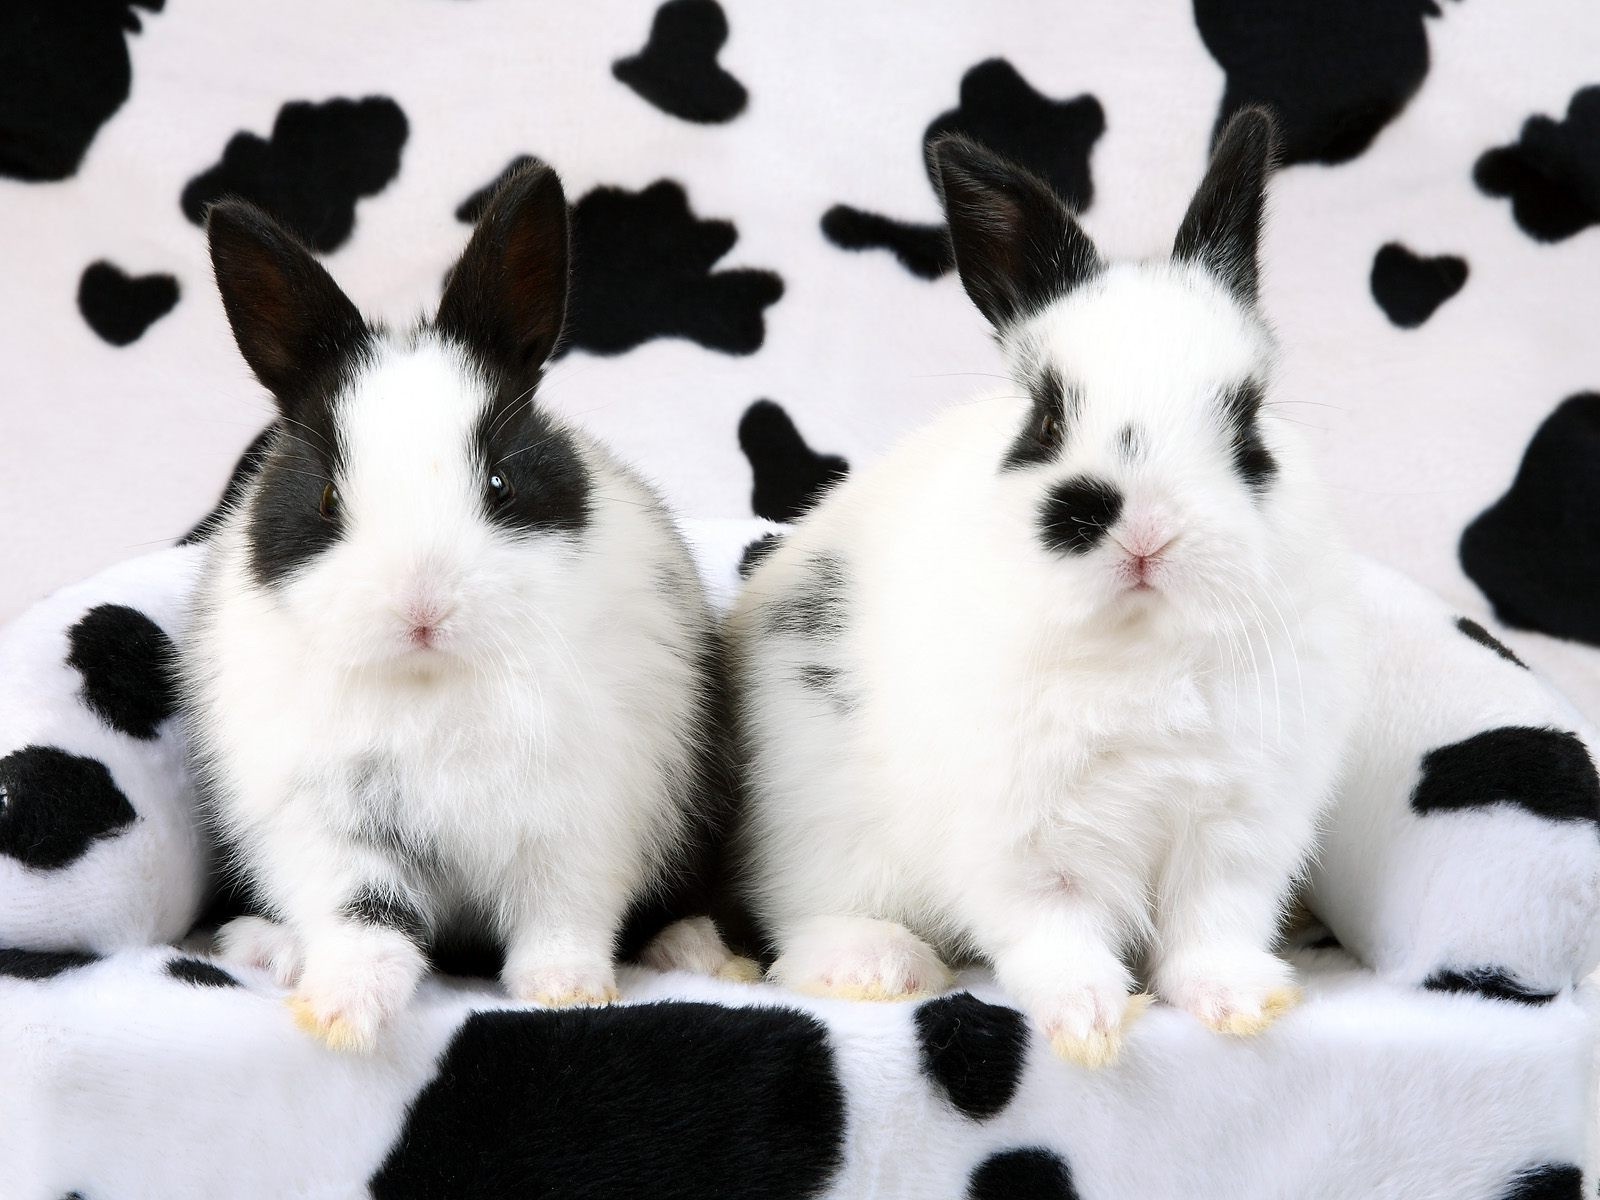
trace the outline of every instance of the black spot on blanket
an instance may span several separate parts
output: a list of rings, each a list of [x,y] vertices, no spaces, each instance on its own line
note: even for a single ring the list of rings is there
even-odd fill
[[[29,745],[0,759],[0,852],[34,869],[55,870],[69,865],[85,854],[96,840],[116,836],[138,817],[103,763],[52,747]]]
[[[1275,0],[1194,0],[1194,13],[1204,44],[1226,73],[1226,86],[1214,131],[1219,132],[1236,111],[1257,104],[1271,109],[1277,120],[1284,163],[1341,163],[1359,156],[1420,88],[1429,68],[1429,51],[1424,18],[1440,11],[1434,0],[1329,0],[1308,4],[1283,4]]]
[[[1541,115],[1530,117],[1524,124],[1518,142],[1486,151],[1474,167],[1474,181],[1487,195],[1510,198],[1514,219],[1528,236],[1543,242],[1561,241],[1600,221],[1600,84],[1582,88],[1571,97],[1565,118],[1560,121]]]
[[[713,123],[729,121],[743,110],[748,99],[744,86],[717,62],[717,55],[728,38],[728,20],[716,0],[669,0],[657,10],[644,49],[613,64],[613,76],[660,110],[692,122]]]
[[[1535,1006],[1551,1002],[1556,994],[1539,991],[1526,987],[1509,972],[1498,967],[1480,967],[1467,969],[1439,969],[1426,979],[1422,986],[1427,990],[1451,993],[1471,993],[1490,999],[1510,1001]]]
[[[136,8],[159,13],[166,0],[98,0],[64,4],[59,0],[8,0],[0,6],[0,175],[31,182],[59,181],[75,173],[99,129],[124,103],[130,92],[131,68],[125,33],[139,33],[142,24]]]
[[[822,497],[828,488],[848,473],[849,463],[841,456],[818,453],[809,447],[782,406],[764,398],[751,404],[739,422],[738,435],[740,446],[751,467],[753,476],[752,509],[757,516],[779,522],[795,522]]]
[[[42,981],[98,961],[98,955],[77,951],[37,951],[14,948],[0,948],[0,976],[33,981]]]
[[[132,277],[110,262],[98,261],[86,268],[81,276],[77,296],[78,307],[86,322],[97,335],[113,346],[124,347],[138,340],[152,324],[176,306],[179,296],[178,282],[172,275],[160,274]]]
[[[1480,808],[1504,803],[1549,820],[1600,822],[1600,778],[1583,742],[1573,733],[1549,728],[1514,727],[1495,728],[1429,752],[1423,757],[1421,777],[1410,799],[1413,810],[1422,814]]]
[[[167,974],[175,980],[198,986],[217,988],[240,987],[239,981],[230,974],[213,964],[197,958],[183,957],[167,962],[165,969]]]
[[[173,672],[175,649],[168,635],[147,616],[125,605],[104,604],[91,609],[68,631],[69,653],[67,661],[83,678],[81,694],[85,703],[110,727],[137,739],[155,739],[161,725],[177,710],[176,687]]]
[[[959,993],[923,1003],[915,1013],[923,1072],[945,1092],[953,1106],[971,1118],[985,1119],[998,1115],[1012,1099],[1020,1082],[1026,1059],[1029,1032],[1021,1014],[1013,1009],[985,1002],[968,993]]]
[[[779,1008],[728,1009],[708,1004],[663,1003],[600,1009],[480,1012],[469,1017],[439,1061],[439,1072],[411,1104],[403,1131],[369,1185],[376,1200],[421,1197],[559,1195],[570,1200],[687,1200],[733,1195],[749,1200],[795,1200],[820,1194],[841,1163],[845,1116],[844,1097],[824,1027],[808,1015]]]
[[[1078,1193],[1072,1182],[1070,1169],[1065,1161],[1045,1148],[1030,1147],[1004,1151],[992,1155],[979,1164],[970,1177],[967,1194],[969,1200],[1076,1200]]]
[[[315,250],[326,254],[343,244],[353,231],[357,200],[379,193],[398,173],[401,153],[409,132],[405,114],[391,98],[373,96],[358,100],[338,98],[321,103],[289,102],[279,110],[269,139],[244,131],[231,137],[219,162],[189,181],[181,195],[182,212],[195,224],[203,224],[208,205],[225,196],[238,196],[260,206]]]
[[[1469,269],[1465,259],[1450,255],[1429,257],[1418,255],[1398,243],[1388,243],[1379,249],[1374,258],[1370,279],[1371,291],[1377,303],[1394,325],[1403,328],[1415,328],[1426,322],[1443,303],[1460,291],[1468,276]]]
[[[1474,642],[1489,649],[1503,659],[1523,669],[1527,669],[1525,664],[1506,646],[1479,623],[1466,617],[1459,617],[1455,623],[1458,630]]]
[[[1493,605],[1496,618],[1506,625],[1600,645],[1600,498],[1600,393],[1584,393],[1567,398],[1542,424],[1529,443],[1509,491],[1472,522],[1463,533],[1459,551],[1463,568]]]
[[[781,535],[775,532],[768,532],[746,545],[741,554],[737,569],[740,578],[747,578],[754,570],[781,542]]]
[[[245,485],[260,471],[266,459],[277,425],[271,424],[252,439],[231,471],[219,501],[207,515],[179,540],[179,546],[204,540],[216,531],[226,513],[237,503]]]
[[[1579,1200],[1583,1193],[1583,1178],[1581,1168],[1573,1164],[1547,1163],[1522,1169],[1509,1185],[1499,1200]]]
[[[993,57],[970,68],[961,79],[958,106],[935,117],[923,133],[923,148],[948,132],[966,135],[1045,179],[1075,211],[1086,209],[1094,197],[1089,155],[1107,125],[1100,101],[1088,94],[1065,100],[1053,100],[1034,89],[1006,59]],[[822,218],[823,235],[842,249],[888,248],[912,274],[932,280],[948,271],[955,264],[944,226],[903,222],[845,205],[834,205]],[[925,165],[936,195],[938,188],[933,166],[924,153]]]

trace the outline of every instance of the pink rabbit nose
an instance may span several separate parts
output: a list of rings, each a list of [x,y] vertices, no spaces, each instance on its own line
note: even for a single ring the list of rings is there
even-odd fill
[[[442,625],[450,614],[442,605],[420,603],[409,606],[406,613],[408,625],[407,639],[411,645],[420,649],[433,648],[439,639]]]
[[[1135,543],[1127,548],[1128,560],[1128,568],[1136,589],[1145,590],[1151,588],[1150,579],[1156,569],[1161,563],[1163,555],[1176,538],[1168,537],[1152,547],[1147,543]]]

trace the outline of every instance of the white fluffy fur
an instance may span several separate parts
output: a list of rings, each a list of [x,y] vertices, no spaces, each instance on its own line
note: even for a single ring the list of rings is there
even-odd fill
[[[1006,340],[1020,379],[1047,362],[1082,393],[1056,460],[1006,472],[999,465],[1029,415],[1027,397],[1001,393],[952,410],[832,491],[754,572],[730,619],[752,765],[749,893],[781,948],[775,976],[798,988],[893,996],[931,984],[919,938],[947,957],[977,953],[1070,1056],[1096,1061],[1112,1054],[1135,984],[1127,952],[1146,948],[1154,990],[1212,1025],[1242,1031],[1272,1017],[1291,974],[1268,950],[1291,879],[1302,866],[1332,784],[1349,695],[1345,564],[1311,471],[1285,425],[1265,416],[1262,433],[1280,468],[1266,496],[1256,500],[1234,472],[1216,404],[1221,390],[1270,367],[1266,329],[1196,268],[1120,264],[1015,329]],[[1038,508],[1052,485],[1084,472],[1115,483],[1127,500],[1112,536],[1082,557],[1051,554],[1038,541]],[[836,639],[794,636],[773,609],[813,585],[808,566],[821,557],[842,563],[845,629]],[[1172,537],[1147,593],[1129,591],[1122,543],[1147,552]],[[805,666],[836,669],[843,705],[803,685]],[[1127,424],[1139,428],[1143,452],[1130,463],[1115,448]]]
[[[553,1003],[602,1002],[614,994],[611,942],[629,902],[657,884],[683,830],[683,806],[699,732],[698,659],[710,621],[687,549],[650,489],[585,437],[576,438],[593,483],[591,522],[579,536],[510,534],[487,525],[479,498],[485,485],[469,451],[470,432],[490,397],[460,351],[430,335],[388,341],[335,405],[347,466],[338,482],[348,534],[278,589],[259,586],[249,572],[246,524],[254,487],[225,521],[200,590],[184,665],[198,748],[211,777],[218,822],[266,902],[305,942],[301,1005],[307,1022],[332,1039],[366,1045],[384,1016],[405,1000],[424,968],[417,949],[394,932],[341,919],[340,908],[367,884],[416,906],[436,929],[479,907],[509,944],[504,979],[513,996]],[[413,608],[437,616],[437,649],[417,651],[407,642]],[[415,855],[402,869],[371,843],[397,836]]]

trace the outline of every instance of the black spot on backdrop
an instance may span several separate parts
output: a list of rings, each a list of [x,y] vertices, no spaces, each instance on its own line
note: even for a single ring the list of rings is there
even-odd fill
[[[1459,291],[1468,277],[1468,265],[1464,259],[1450,255],[1428,257],[1417,255],[1399,243],[1388,243],[1379,249],[1374,258],[1370,279],[1371,290],[1375,300],[1393,324],[1402,328],[1416,328],[1429,319],[1439,306]]]
[[[1468,969],[1441,969],[1434,972],[1422,985],[1427,990],[1450,993],[1468,993],[1491,999],[1508,1001],[1535,1006],[1548,1003],[1554,999],[1554,994],[1541,992],[1525,987],[1510,973],[1501,968],[1480,967]]]
[[[1574,1164],[1547,1163],[1524,1168],[1508,1186],[1499,1200],[1580,1200],[1583,1194],[1582,1169]]]
[[[765,399],[754,402],[745,412],[738,426],[738,442],[753,471],[752,509],[757,516],[780,522],[796,521],[821,498],[828,488],[848,473],[848,461],[837,455],[820,454],[809,447],[782,406]]]
[[[971,67],[961,79],[958,106],[935,117],[923,134],[924,163],[937,196],[934,172],[925,152],[929,143],[947,133],[961,133],[1033,171],[1047,182],[1078,212],[1088,207],[1094,197],[1089,155],[1107,125],[1099,100],[1087,94],[1063,101],[1053,100],[1034,89],[1006,59],[992,58]],[[936,278],[954,265],[944,226],[907,223],[845,205],[834,205],[822,218],[822,232],[835,245],[848,250],[889,248],[908,270],[922,278]]]
[[[1030,1147],[999,1152],[984,1160],[973,1172],[969,1180],[967,1196],[971,1200],[1077,1200],[1078,1193],[1073,1184],[1068,1164],[1054,1153],[1044,1148]]]
[[[987,1003],[968,993],[959,993],[920,1004],[915,1016],[923,1072],[940,1087],[959,1111],[977,1120],[997,1116],[1012,1099],[1021,1080],[1028,1041],[1027,1025],[1020,1013],[1010,1008]]]
[[[797,1200],[820,1193],[841,1162],[846,1104],[824,1028],[808,1015],[779,1008],[731,1010],[707,1004],[670,1002],[608,1009],[478,1012],[467,1019],[440,1060],[438,1073],[413,1101],[401,1134],[369,1185],[376,1200],[414,1197],[556,1195],[575,1200],[698,1200],[713,1196],[738,1196],[750,1200]]]
[[[179,297],[178,281],[171,275],[159,274],[131,277],[109,262],[97,261],[85,269],[80,279],[77,301],[80,312],[91,329],[105,341],[114,346],[127,346],[140,338],[152,324],[175,306]]]
[[[1491,149],[1479,158],[1474,169],[1474,181],[1487,195],[1510,198],[1514,220],[1532,238],[1546,242],[1560,241],[1600,222],[1600,84],[1582,88],[1571,97],[1565,118],[1559,122],[1541,114],[1527,119],[1516,143]]]
[[[50,747],[28,745],[0,759],[0,852],[34,869],[53,870],[68,866],[88,851],[94,841],[117,835],[138,817],[102,762]]]
[[[1486,731],[1427,753],[1422,760],[1421,777],[1411,797],[1411,807],[1419,813],[1454,811],[1507,804],[1548,820],[1600,822],[1600,778],[1583,742],[1573,733],[1554,729],[1510,726]]]
[[[689,121],[712,123],[729,121],[744,109],[748,96],[742,84],[718,64],[717,55],[730,33],[726,17],[716,0],[668,0],[656,12],[645,47],[638,54],[615,61],[612,75],[660,110]]]
[[[1506,646],[1479,623],[1468,618],[1462,617],[1455,622],[1457,629],[1474,642],[1489,649],[1505,660],[1525,669],[1526,665]]]
[[[1430,66],[1424,17],[1440,11],[1434,0],[1329,0],[1308,4],[1284,4],[1276,0],[1194,0],[1194,14],[1206,47],[1226,73],[1226,87],[1213,134],[1220,132],[1234,112],[1258,104],[1271,109],[1277,120],[1283,163],[1342,163],[1362,154],[1385,125],[1396,117],[1420,87]]]
[[[1600,469],[1600,393],[1583,393],[1566,399],[1542,424],[1529,443],[1510,489],[1465,529],[1459,551],[1463,569],[1491,602],[1496,618],[1505,625],[1600,645]]]
[[[136,8],[159,13],[166,0],[75,0],[8,0],[0,6],[0,175],[31,182],[58,181],[73,176],[99,129],[122,106],[130,92],[131,68],[125,33],[139,33],[142,25]]]
[[[183,957],[169,961],[165,968],[167,974],[175,980],[198,986],[218,988],[240,987],[239,981],[230,974],[213,964],[197,958]]]
[[[98,956],[87,952],[71,951],[37,951],[13,948],[0,948],[0,976],[35,981],[45,980],[98,961]]]
[[[145,615],[124,605],[104,604],[89,610],[68,632],[69,651],[67,662],[83,676],[81,694],[85,702],[107,725],[130,736],[147,740],[156,738],[160,725],[176,711],[176,686],[172,672],[176,649],[164,631]]]
[[[194,223],[203,224],[207,205],[226,196],[237,196],[257,204],[317,251],[327,253],[343,244],[354,227],[356,201],[379,192],[398,174],[401,151],[409,134],[406,116],[392,99],[375,96],[357,100],[339,98],[320,103],[300,101],[285,104],[278,113],[269,139],[239,131],[229,141],[219,162],[189,181],[181,195],[182,212]]]
[[[207,515],[177,543],[183,545],[203,540],[215,532],[227,512],[237,501],[244,487],[261,469],[277,426],[272,423],[252,439],[231,471],[219,501]]]
[[[747,578],[754,570],[781,542],[781,535],[775,532],[769,532],[753,540],[745,546],[741,554],[737,569],[740,578]]]

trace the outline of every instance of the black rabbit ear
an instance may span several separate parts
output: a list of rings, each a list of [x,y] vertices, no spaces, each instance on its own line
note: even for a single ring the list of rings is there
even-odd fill
[[[437,327],[483,355],[496,366],[524,378],[535,374],[556,347],[564,325],[568,293],[569,255],[568,209],[560,180],[552,169],[536,160],[509,176],[490,200],[467,247],[452,274],[436,318]]]
[[[1047,305],[1101,270],[1099,254],[1064,202],[1045,181],[967,138],[950,134],[932,143],[929,152],[947,217],[957,270],[968,295],[997,330]]]
[[[239,199],[225,199],[208,208],[207,233],[213,267],[221,298],[240,351],[256,376],[273,394],[284,414],[291,416],[317,395],[339,363],[366,344],[371,331],[355,307],[312,254],[293,236],[255,206]]]
[[[1244,305],[1254,305],[1258,295],[1258,254],[1267,180],[1275,163],[1277,142],[1274,120],[1265,109],[1252,107],[1239,110],[1218,136],[1209,167],[1185,215],[1174,244],[1173,258],[1199,264],[1211,271]]]

